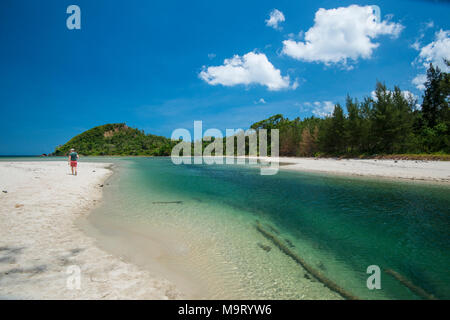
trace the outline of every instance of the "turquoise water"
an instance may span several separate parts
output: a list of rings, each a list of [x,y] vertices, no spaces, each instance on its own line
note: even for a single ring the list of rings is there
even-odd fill
[[[450,188],[444,185],[329,176],[316,174],[281,171],[275,176],[261,176],[257,166],[243,165],[173,165],[168,158],[138,159],[116,161],[120,172],[105,189],[105,203],[91,215],[92,222],[99,226],[107,221],[120,227],[124,241],[134,232],[146,235],[161,233],[160,242],[168,235],[180,243],[179,251],[165,256],[165,262],[189,271],[191,276],[198,278],[208,288],[207,298],[312,298],[340,298],[305,274],[304,270],[255,229],[256,220],[260,222],[309,264],[346,290],[363,299],[421,299],[389,274],[381,273],[382,290],[368,290],[366,286],[366,270],[369,265],[377,265],[382,269],[392,269],[437,298],[450,299],[450,232]],[[130,250],[134,245],[130,242],[129,258],[145,255],[145,250]],[[270,247],[270,251],[263,250],[263,246]]]
[[[422,299],[397,280],[381,271],[381,290],[368,290],[366,286],[366,270],[369,265],[377,265],[382,269],[392,269],[417,286],[440,299],[450,299],[450,187],[442,184],[378,180],[285,171],[273,176],[261,176],[258,166],[242,165],[173,165],[169,158],[89,158],[84,161],[115,162],[117,173],[104,186],[104,203],[89,216],[89,222],[97,232],[91,232],[105,248],[145,267],[156,274],[160,273],[177,284],[184,283],[180,278],[191,279],[191,284],[198,284],[200,289],[191,295],[196,298],[339,299],[339,295],[329,290],[306,273],[304,269],[256,230],[256,220],[315,269],[344,289],[363,299]],[[162,271],[169,269],[174,272],[167,274]]]

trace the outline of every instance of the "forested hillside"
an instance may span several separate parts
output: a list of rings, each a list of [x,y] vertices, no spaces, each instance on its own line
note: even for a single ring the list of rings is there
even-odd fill
[[[94,156],[105,155],[138,155],[161,156],[169,155],[172,148],[175,143],[164,137],[149,134],[145,134],[143,131],[129,127],[123,123],[118,123],[114,124],[107,124],[90,129],[74,137],[65,144],[61,146],[57,147],[53,155],[66,155],[72,147],[78,152],[83,155],[90,155]]]

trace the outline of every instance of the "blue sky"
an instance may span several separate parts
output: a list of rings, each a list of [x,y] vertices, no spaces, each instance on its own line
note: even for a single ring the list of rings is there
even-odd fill
[[[360,98],[370,94],[377,80],[385,81],[388,86],[399,85],[401,89],[420,97],[420,86],[412,80],[424,72],[423,64],[449,54],[449,4],[437,1],[233,1],[117,1],[49,0],[45,1],[3,0],[0,4],[0,155],[36,154],[52,152],[56,146],[87,129],[104,123],[123,122],[151,133],[170,137],[175,128],[193,128],[193,120],[203,120],[203,128],[247,128],[253,123],[279,112],[290,118],[322,115],[329,111],[329,104],[343,102],[347,94]],[[381,21],[369,28],[358,26],[361,11],[348,9],[350,5],[378,5],[381,11]],[[73,3],[81,8],[81,30],[69,30],[66,26],[66,8]],[[276,8],[285,19],[268,23],[270,13]],[[347,10],[332,11],[341,6]],[[320,18],[315,14],[322,8]]]

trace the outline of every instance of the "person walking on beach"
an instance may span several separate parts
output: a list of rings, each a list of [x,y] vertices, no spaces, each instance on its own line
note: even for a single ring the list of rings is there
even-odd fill
[[[72,174],[73,175],[77,175],[77,161],[79,157],[78,152],[77,154],[73,148],[72,148],[69,155],[68,162],[71,168]]]

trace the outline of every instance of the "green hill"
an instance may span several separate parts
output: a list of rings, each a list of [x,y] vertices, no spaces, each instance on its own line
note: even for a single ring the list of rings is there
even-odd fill
[[[140,130],[128,127],[125,123],[118,123],[114,124],[107,124],[90,129],[74,137],[65,144],[56,148],[53,155],[59,156],[68,154],[70,149],[74,148],[79,154],[84,155],[98,156],[105,155],[117,155],[121,156],[132,155],[162,156],[169,155],[175,142],[165,137],[147,134]]]

